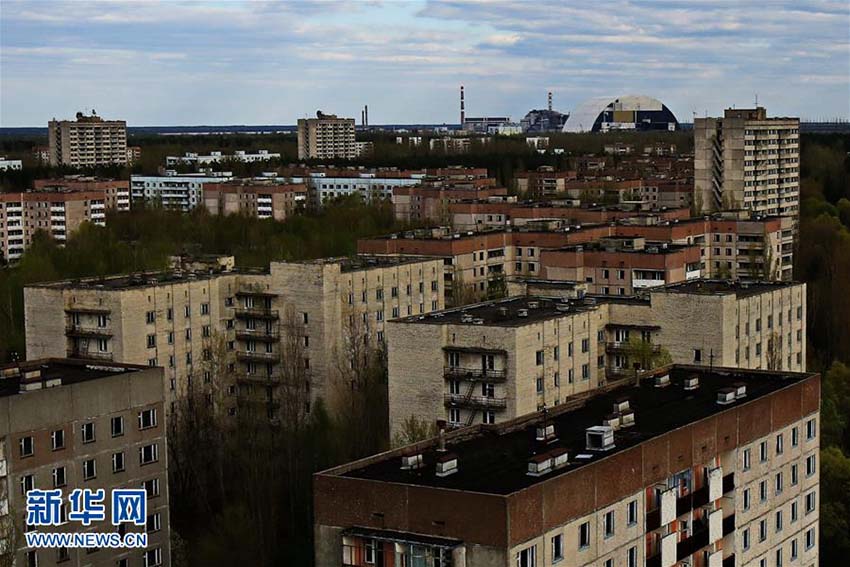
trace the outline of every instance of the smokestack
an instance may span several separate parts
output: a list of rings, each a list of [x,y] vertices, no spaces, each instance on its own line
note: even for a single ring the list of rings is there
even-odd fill
[[[462,84],[460,87],[460,124],[462,129],[465,119],[464,93],[464,88]]]
[[[368,105],[365,105],[364,108],[365,122],[365,124],[368,128],[369,123],[368,110]]]
[[[552,105],[553,107],[552,100],[552,93],[550,90],[548,93],[548,110],[551,111],[552,111]]]
[[[365,121],[365,110],[361,110],[361,126],[364,126],[364,128],[366,124]]]

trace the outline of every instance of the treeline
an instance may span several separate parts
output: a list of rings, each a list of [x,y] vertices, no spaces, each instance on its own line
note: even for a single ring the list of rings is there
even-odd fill
[[[802,138],[801,175],[802,179],[799,247],[796,254],[795,277],[807,283],[808,299],[808,321],[809,370],[822,372],[822,408],[820,524],[820,560],[822,565],[844,564],[850,552],[850,366],[850,242],[850,135],[807,135]]]
[[[355,254],[357,238],[385,233],[404,228],[396,222],[389,204],[366,205],[355,199],[339,200],[319,212],[297,215],[284,222],[257,219],[238,215],[213,216],[200,209],[188,214],[155,208],[137,209],[127,213],[109,213],[105,228],[86,223],[70,237],[63,248],[45,233],[38,233],[18,264],[0,269],[0,361],[8,361],[14,352],[23,357],[24,344],[23,313],[23,286],[35,282],[107,275],[166,268],[170,256],[181,254],[233,254],[238,266],[266,266],[271,260],[295,260]]]

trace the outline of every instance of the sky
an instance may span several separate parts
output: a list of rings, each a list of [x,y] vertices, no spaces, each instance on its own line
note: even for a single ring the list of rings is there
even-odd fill
[[[567,112],[589,97],[640,94],[657,97],[684,122],[696,115],[719,115],[724,108],[753,106],[756,95],[769,114],[816,119],[850,116],[850,3],[846,0],[668,0],[518,1],[342,0],[336,1],[0,0],[0,126],[44,126],[52,117],[71,119],[78,110],[94,110],[105,118],[125,119],[130,126],[177,125],[290,124],[319,110],[359,119],[362,106],[368,103],[370,124],[458,123],[458,86],[464,84],[468,116],[507,115],[517,121],[531,108],[545,108],[547,91],[553,91],[555,109]]]

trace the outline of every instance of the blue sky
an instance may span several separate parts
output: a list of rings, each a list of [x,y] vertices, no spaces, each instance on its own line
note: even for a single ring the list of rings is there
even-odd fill
[[[486,2],[409,0],[269,1],[85,0],[0,0],[0,126],[43,126],[52,117],[71,118],[77,110],[95,108],[103,117],[127,119],[129,125],[228,124],[290,124],[318,109],[359,118],[362,105],[369,104],[371,124],[458,122],[458,85],[465,84],[468,115],[508,115],[517,120],[529,109],[545,107],[547,89],[554,92],[555,108],[566,112],[590,96],[644,94],[660,98],[682,119],[721,112],[724,107],[752,105],[756,93],[770,114],[810,118],[850,116],[850,4],[845,0],[810,0],[564,1],[560,2],[524,1]]]

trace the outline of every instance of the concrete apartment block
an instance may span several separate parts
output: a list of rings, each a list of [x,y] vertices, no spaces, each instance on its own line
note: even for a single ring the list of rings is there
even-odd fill
[[[389,411],[391,434],[401,433],[411,416],[428,424],[444,419],[452,428],[478,423],[497,423],[561,403],[565,398],[620,381],[634,380],[645,362],[635,359],[634,342],[646,345],[645,354],[660,357],[666,353],[673,363],[803,372],[806,367],[806,284],[785,282],[738,283],[700,279],[651,289],[643,297],[584,296],[588,284],[566,285],[562,282],[528,280],[510,289],[523,295],[392,321],[388,327]]]
[[[355,122],[353,118],[339,118],[335,115],[317,112],[317,118],[299,119],[297,123],[298,155],[298,160],[311,159],[332,159],[336,158],[353,159],[357,157],[357,150],[355,144]]]
[[[194,269],[32,285],[25,288],[25,317],[28,357],[66,357],[111,360],[163,367],[168,410],[192,386],[233,416],[241,405],[262,409],[275,416],[281,401],[284,362],[284,339],[297,333],[306,376],[304,387],[305,412],[321,397],[332,408],[343,402],[347,384],[340,384],[340,370],[348,364],[341,349],[354,337],[377,349],[384,341],[384,324],[391,318],[426,313],[444,308],[440,258],[374,258],[365,256],[290,263],[272,263],[268,270],[233,270],[219,265],[201,270]]]
[[[765,108],[758,107],[754,109],[726,109],[723,118],[696,118],[694,126],[695,155],[694,160],[695,201],[703,211],[744,208],[760,214],[773,216],[782,215],[798,218],[800,197],[799,118],[768,118]]]
[[[480,424],[315,474],[315,565],[356,567],[419,563],[441,567],[548,567],[701,565],[705,566],[779,564],[817,565],[819,479],[817,464],[820,377],[812,374],[674,365],[659,370],[635,383],[604,387],[596,395],[568,398],[562,405],[496,425]]]
[[[127,138],[125,121],[106,121],[94,114],[86,116],[78,112],[75,121],[63,121],[51,120],[48,124],[49,158],[51,166],[92,167],[102,165],[127,164]]]
[[[74,549],[27,549],[22,535],[14,559],[16,565],[76,565],[113,566],[117,564],[170,565],[170,529],[166,430],[162,369],[123,364],[61,359],[42,359],[0,368],[0,479],[3,489],[0,499],[0,515],[25,515],[27,490],[60,488],[65,497],[76,488],[106,489],[107,523],[87,526],[72,522],[56,527],[41,527],[38,531],[89,531],[110,532],[117,529],[109,524],[109,493],[116,488],[144,488],[148,491],[147,518],[148,547],[144,550],[98,549],[92,552]],[[142,531],[140,527],[130,526],[127,531]]]

